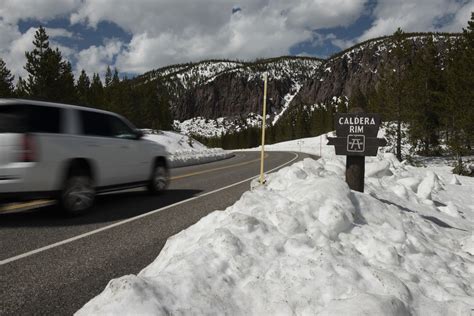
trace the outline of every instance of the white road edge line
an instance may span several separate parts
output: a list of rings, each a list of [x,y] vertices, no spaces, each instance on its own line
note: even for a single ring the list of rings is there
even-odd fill
[[[48,245],[16,256],[5,259],[0,262],[0,266],[31,256],[35,254],[43,252],[50,249],[58,247],[100,232],[125,224],[147,216],[152,215],[161,211],[186,203],[209,195],[219,192],[246,182],[250,180],[254,179],[259,176],[257,175],[224,187],[199,195],[161,208],[115,223],[83,234]],[[293,159],[285,163],[270,170],[266,171],[267,174],[281,168],[286,165],[289,164],[299,158],[298,153],[292,153],[296,155]]]

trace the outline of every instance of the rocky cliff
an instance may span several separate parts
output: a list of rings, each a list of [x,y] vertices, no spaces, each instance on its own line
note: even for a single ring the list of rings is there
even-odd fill
[[[350,97],[357,87],[364,94],[377,83],[382,67],[389,59],[388,55],[394,47],[390,36],[384,38],[367,41],[345,51],[335,55],[327,60],[322,64],[317,76],[305,81],[301,90],[293,102],[305,104],[312,104],[327,101],[335,96],[339,97],[344,96]],[[411,36],[407,39],[412,42],[414,50],[418,49],[426,43],[429,37],[433,37],[437,49],[440,54],[445,55],[448,51],[451,43],[458,35],[437,34],[439,35],[417,35]]]
[[[334,97],[350,96],[357,87],[364,93],[377,82],[383,65],[387,61],[389,52],[393,49],[392,37],[384,37],[361,43],[325,60],[316,58],[290,56],[250,62],[215,60],[172,66],[149,72],[136,79],[140,82],[160,80],[168,88],[171,97],[170,106],[176,120],[183,121],[199,117],[207,119],[230,118],[246,118],[261,112],[263,95],[263,73],[268,73],[268,111],[274,124],[291,105],[312,105],[326,102]],[[414,49],[421,47],[431,36],[435,42],[440,54],[445,54],[451,41],[456,38],[457,34],[409,34],[407,39],[414,43]]]

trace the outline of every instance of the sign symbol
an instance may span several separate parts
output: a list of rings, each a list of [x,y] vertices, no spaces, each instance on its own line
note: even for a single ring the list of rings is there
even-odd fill
[[[363,135],[348,135],[347,138],[347,151],[350,152],[364,152],[365,148],[365,136]]]

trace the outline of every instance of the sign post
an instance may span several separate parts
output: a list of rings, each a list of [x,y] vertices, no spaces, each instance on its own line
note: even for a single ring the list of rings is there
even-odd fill
[[[346,155],[346,181],[351,189],[356,191],[363,192],[364,188],[365,156],[377,156],[378,147],[386,146],[386,140],[382,138],[377,138],[377,134],[382,120],[378,114],[370,113],[365,113],[356,108],[356,112],[350,113],[340,113],[336,114],[335,122],[336,130],[336,137],[327,137],[328,141],[328,145],[335,145],[336,155]]]
[[[263,103],[262,124],[262,129],[261,150],[261,156],[260,177],[260,184],[264,184],[265,181],[264,176],[264,153],[265,139],[266,119],[266,106],[267,86],[267,73],[265,73],[264,76],[264,94]]]
[[[298,140],[297,143],[298,146],[299,144],[299,151],[301,154],[302,150],[302,146],[304,143],[304,141],[302,140]]]

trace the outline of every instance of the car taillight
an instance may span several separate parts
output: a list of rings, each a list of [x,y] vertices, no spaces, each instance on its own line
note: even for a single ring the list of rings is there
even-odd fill
[[[36,161],[36,150],[33,136],[29,134],[24,134],[22,140],[22,148],[20,161],[23,162],[32,162]]]

